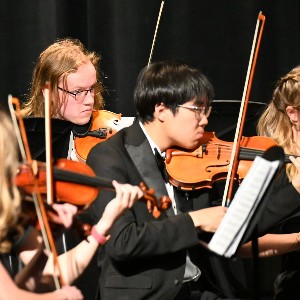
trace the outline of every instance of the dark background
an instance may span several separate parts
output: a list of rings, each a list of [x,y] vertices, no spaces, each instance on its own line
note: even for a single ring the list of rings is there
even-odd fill
[[[71,37],[80,39],[89,50],[94,50],[102,56],[101,69],[104,75],[104,82],[107,89],[105,96],[107,109],[125,116],[134,116],[135,112],[132,101],[133,90],[136,78],[141,68],[147,65],[161,2],[160,0],[12,0],[1,1],[0,18],[0,69],[1,73],[0,88],[0,107],[6,107],[8,94],[18,97],[22,101],[26,100],[34,64],[42,50],[59,38]],[[251,102],[267,103],[270,99],[275,84],[279,77],[300,63],[300,52],[299,37],[300,31],[299,0],[166,0],[162,14],[153,55],[152,61],[174,58],[186,61],[198,67],[208,76],[215,88],[215,100],[241,100],[242,97],[257,17],[260,10],[266,17],[266,21],[256,67],[250,98]],[[216,106],[208,129],[227,135],[229,129],[235,129],[236,117],[239,108],[237,103],[230,104],[222,102]],[[91,299],[97,279],[95,275],[90,275],[88,281],[83,281],[84,291],[87,299]],[[257,116],[263,105],[251,104],[249,109],[250,123],[248,133],[252,133]],[[275,266],[273,262],[268,265],[267,276],[262,276],[270,280],[263,287],[271,292],[274,273],[269,267]]]
[[[0,83],[0,97],[2,104],[6,105],[8,93],[24,101],[29,88],[33,67],[39,53],[58,38],[67,37],[79,38],[88,49],[96,51],[102,56],[101,68],[105,78],[104,82],[108,92],[105,96],[107,109],[125,116],[133,116],[135,112],[132,102],[132,96],[136,78],[140,69],[148,63],[152,41],[161,2],[160,0],[117,0],[16,0],[2,2],[0,13],[1,36],[0,61],[1,78]],[[162,14],[153,54],[152,61],[163,59],[174,58],[186,61],[197,66],[209,77],[215,88],[215,99],[241,99],[245,81],[257,17],[260,10],[266,17],[266,21],[251,92],[250,101],[268,102],[277,79],[299,63],[300,54],[299,37],[300,13],[299,0],[166,0]]]

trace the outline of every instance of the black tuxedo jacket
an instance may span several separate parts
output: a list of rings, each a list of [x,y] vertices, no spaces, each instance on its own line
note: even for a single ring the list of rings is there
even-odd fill
[[[180,289],[184,275],[186,258],[186,250],[199,245],[197,231],[194,227],[192,220],[188,214],[174,215],[172,208],[162,213],[159,219],[155,219],[148,211],[146,204],[142,201],[138,201],[131,210],[127,211],[114,225],[110,232],[112,238],[100,249],[99,260],[101,269],[100,284],[101,300],[109,299],[173,299]],[[86,162],[93,168],[97,175],[123,182],[139,185],[142,180],[151,188],[155,189],[157,197],[168,194],[148,141],[137,122],[130,127],[122,130],[105,142],[97,144],[91,151]],[[102,190],[90,209],[94,224],[98,221],[106,205],[114,196],[113,192]],[[184,194],[178,193],[177,197],[184,197]],[[203,207],[207,207],[206,203]]]
[[[138,201],[130,210],[126,211],[120,219],[115,223],[110,232],[111,238],[99,252],[99,265],[101,269],[100,282],[100,288],[101,300],[124,299],[174,299],[181,286],[185,269],[186,255],[186,249],[199,255],[190,255],[199,266],[202,272],[199,286],[205,277],[206,267],[203,263],[207,262],[205,257],[198,257],[203,251],[199,246],[198,234],[189,215],[184,213],[175,217],[172,208],[162,213],[159,219],[155,219],[148,211],[146,204],[142,201]],[[90,151],[86,163],[91,166],[98,176],[114,179],[120,182],[139,185],[142,180],[151,188],[155,189],[157,197],[168,194],[150,146],[139,125],[136,121],[132,126],[123,129],[106,141],[98,144]],[[279,191],[273,201],[269,201],[259,224],[259,232],[263,232],[298,209],[300,205],[300,196],[290,184]],[[89,212],[93,219],[93,223],[97,223],[107,203],[114,197],[114,192],[103,190],[90,208]],[[200,209],[214,205],[212,201],[218,196],[215,191],[201,191],[201,193],[191,193],[189,197],[194,210]],[[175,197],[179,200],[186,197],[185,193],[177,191]],[[283,196],[287,193],[291,196],[285,205]],[[279,204],[281,208],[277,210]]]

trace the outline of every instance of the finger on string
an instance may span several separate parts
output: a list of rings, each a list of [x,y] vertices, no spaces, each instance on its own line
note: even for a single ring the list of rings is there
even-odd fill
[[[293,164],[297,167],[300,167],[300,163],[299,159],[294,157],[295,156],[289,156],[289,158]]]
[[[62,224],[67,228],[68,228],[72,225],[74,216],[76,214],[77,210],[77,209],[74,205],[68,204],[53,204],[53,208],[57,213],[60,219]]]

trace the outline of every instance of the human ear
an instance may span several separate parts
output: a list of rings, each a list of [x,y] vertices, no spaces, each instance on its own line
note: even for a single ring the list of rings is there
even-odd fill
[[[161,102],[160,104],[156,104],[155,107],[154,115],[158,120],[163,121],[164,121],[166,114],[166,110],[167,108],[164,103]]]
[[[297,123],[298,121],[298,110],[295,108],[291,106],[287,106],[286,108],[286,112],[292,124],[293,123]]]

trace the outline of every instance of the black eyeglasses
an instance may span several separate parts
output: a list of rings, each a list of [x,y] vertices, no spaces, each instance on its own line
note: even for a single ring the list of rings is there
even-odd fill
[[[92,95],[96,95],[100,93],[95,93],[95,91],[97,87],[97,85],[95,84],[89,89],[85,90],[71,91],[73,92],[64,89],[60,87],[58,87],[58,89],[73,96],[74,96],[75,100],[79,102],[83,102],[86,97],[89,91]]]
[[[208,118],[211,112],[212,107],[210,106],[203,106],[199,107],[195,106],[191,106],[179,105],[179,104],[175,106],[188,109],[195,112],[196,117],[199,121],[200,120],[205,116],[207,118]]]

